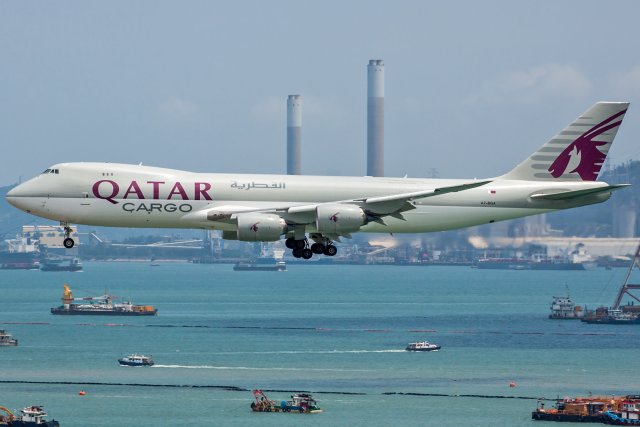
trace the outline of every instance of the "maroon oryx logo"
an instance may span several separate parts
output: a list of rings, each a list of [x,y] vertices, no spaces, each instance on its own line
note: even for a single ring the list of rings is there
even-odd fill
[[[598,136],[620,125],[623,120],[615,121],[616,119],[625,114],[626,109],[597,124],[577,138],[567,147],[562,152],[551,165],[548,170],[554,178],[558,178],[564,174],[570,163],[577,166],[567,173],[577,173],[585,181],[595,181],[606,157],[606,155],[597,148],[605,145],[609,142],[593,140]]]
[[[338,212],[335,213],[329,217],[329,220],[335,222],[333,223],[337,223],[338,219]]]
[[[258,226],[259,222],[257,222],[252,225],[251,225],[249,229],[254,232],[258,232]]]

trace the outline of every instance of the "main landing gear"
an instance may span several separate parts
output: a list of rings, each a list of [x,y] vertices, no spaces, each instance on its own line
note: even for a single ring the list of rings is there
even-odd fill
[[[70,237],[72,232],[72,228],[70,227],[68,223],[61,223],[64,229],[64,233],[65,237],[63,241],[63,244],[66,249],[70,249],[74,247],[75,243],[73,239],[73,238]]]
[[[313,254],[323,254],[329,256],[334,256],[338,252],[336,247],[328,238],[320,237],[313,240],[318,240],[309,247],[308,239],[307,238],[299,240],[292,238],[288,238],[284,241],[287,248],[292,249],[292,255],[297,258],[309,259],[312,258]]]

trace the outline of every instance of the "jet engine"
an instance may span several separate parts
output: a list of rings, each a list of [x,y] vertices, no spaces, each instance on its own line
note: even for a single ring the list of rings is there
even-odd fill
[[[334,234],[346,233],[358,231],[362,225],[366,224],[367,216],[365,212],[360,207],[353,205],[334,204],[332,205],[319,205],[316,209],[316,228],[319,233]]]
[[[287,226],[285,220],[279,216],[274,214],[246,213],[236,215],[237,225],[237,240],[244,241],[275,241],[279,240],[281,235],[285,233]]]

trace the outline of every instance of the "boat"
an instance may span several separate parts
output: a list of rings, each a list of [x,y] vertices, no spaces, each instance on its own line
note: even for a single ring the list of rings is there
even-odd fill
[[[63,305],[51,309],[51,313],[57,315],[107,315],[130,316],[134,316],[157,315],[157,310],[153,306],[147,305],[134,305],[129,301],[125,301],[121,303],[114,303],[114,297],[106,293],[101,296],[94,297],[74,298],[71,290],[68,284],[64,284],[62,301]]]
[[[285,261],[281,259],[279,260],[274,257],[261,257],[248,261],[241,261],[236,263],[233,268],[234,271],[286,271],[287,269]]]
[[[635,313],[626,312],[621,309],[610,308],[606,308],[603,310],[598,308],[593,314],[591,313],[580,320],[586,323],[591,324],[640,324],[640,316]]]
[[[606,411],[603,415],[603,421],[605,424],[616,425],[640,425],[640,396],[627,396],[627,399],[621,403],[620,407],[618,412],[610,411]]]
[[[317,403],[310,393],[298,393],[291,396],[291,400],[278,402],[273,400],[270,400],[262,390],[253,390],[253,393],[255,401],[251,403],[251,409],[255,412],[284,412],[305,413],[309,414],[322,412],[322,410],[317,404]]]
[[[78,272],[83,270],[83,266],[79,258],[73,258],[68,260],[58,259],[54,259],[51,258],[43,260],[40,266],[40,271],[55,272]]]
[[[556,256],[550,256],[538,253],[533,255],[529,258],[482,258],[477,260],[474,266],[479,269],[496,269],[519,270],[562,270],[577,271],[592,270],[597,267],[597,263],[586,251],[584,244],[579,243],[569,252],[564,252]]]
[[[576,306],[571,299],[569,295],[565,296],[554,296],[550,308],[551,313],[548,315],[549,319],[570,320],[577,320],[583,317],[584,313],[581,306]]]
[[[13,338],[11,334],[9,334],[6,330],[0,329],[0,346],[17,346],[18,344],[18,340]]]
[[[636,401],[639,396],[629,396],[594,396],[557,399],[553,408],[545,408],[544,403],[539,402],[537,408],[532,413],[532,420],[568,422],[583,422],[606,423],[607,413],[619,414],[625,404]]]
[[[154,366],[154,361],[152,356],[148,356],[136,354],[133,354],[128,356],[118,359],[119,364],[125,366]]]
[[[640,284],[636,284],[630,283],[633,271],[636,266],[640,267],[640,243],[637,248],[634,256],[628,268],[625,278],[611,307],[600,307],[591,311],[587,311],[581,319],[584,322],[591,324],[640,324],[640,305],[633,302],[640,302],[640,298],[631,291],[640,289]],[[623,305],[622,301],[625,296],[632,298],[631,302]]]
[[[20,410],[20,416],[16,417],[11,411],[0,405],[0,411],[3,411],[8,415],[4,416],[0,416],[0,426],[19,427],[59,427],[59,422],[55,420],[48,421],[43,418],[48,414],[44,411],[43,406],[37,405],[33,405]]]
[[[427,342],[426,340],[421,342],[415,342],[409,343],[405,349],[407,351],[424,352],[433,351],[437,351],[441,349],[441,346]]]

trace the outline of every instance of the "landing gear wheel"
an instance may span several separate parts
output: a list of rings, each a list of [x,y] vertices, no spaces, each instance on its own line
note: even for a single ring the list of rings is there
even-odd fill
[[[320,243],[315,243],[311,245],[310,250],[315,254],[323,254],[326,248],[324,244]]]
[[[328,256],[332,256],[336,255],[337,251],[337,248],[333,245],[329,244],[331,245],[327,245],[324,251],[324,254]]]
[[[304,248],[294,248],[292,252],[292,255],[296,258],[301,258],[303,255]]]
[[[65,248],[69,249],[73,248],[75,243],[73,239],[69,237],[68,237],[64,239],[63,244]]]
[[[306,261],[307,260],[313,257],[313,252],[308,248],[306,248],[302,250],[302,259],[303,257]]]
[[[285,241],[285,246],[289,249],[294,249],[295,245],[295,239],[291,238],[287,238]]]
[[[304,249],[307,245],[306,240],[302,239],[303,240],[294,240],[294,248]]]

